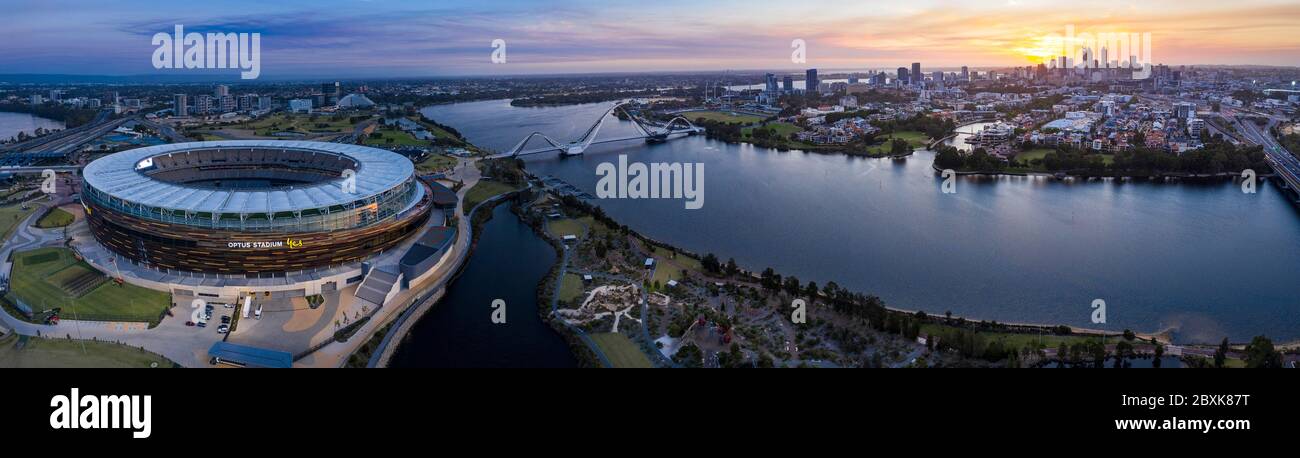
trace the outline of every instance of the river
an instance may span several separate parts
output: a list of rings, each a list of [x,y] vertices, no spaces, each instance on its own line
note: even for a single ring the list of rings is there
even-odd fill
[[[460,276],[452,282],[445,296],[414,325],[390,361],[390,367],[575,367],[576,363],[564,340],[539,317],[535,289],[556,260],[555,251],[509,210],[508,203],[495,207],[492,219],[484,225],[479,243]],[[505,300],[506,320],[505,324],[492,324],[492,302],[497,299]]]
[[[21,132],[25,132],[29,135],[33,135],[36,129],[40,128],[44,128],[48,130],[55,129],[62,129],[66,126],[62,122],[39,117],[24,113],[0,112],[0,140],[7,140],[16,136]]]
[[[581,157],[560,158],[552,152],[527,158],[527,168],[542,176],[554,175],[594,195],[597,165],[627,153],[631,161],[704,163],[706,172],[704,208],[685,210],[682,200],[596,199],[613,217],[646,235],[692,251],[713,253],[756,271],[770,266],[782,273],[880,296],[892,307],[1010,322],[1057,323],[1090,328],[1147,332],[1171,329],[1176,342],[1215,343],[1224,336],[1240,342],[1260,333],[1283,341],[1300,337],[1300,283],[1293,278],[1300,269],[1300,213],[1273,184],[1261,183],[1256,194],[1245,194],[1232,182],[1208,184],[1162,184],[1114,180],[1064,181],[1041,177],[963,177],[957,181],[955,194],[944,194],[931,167],[933,152],[920,151],[905,160],[875,159],[769,150],[746,144],[727,144],[698,136],[652,145],[634,142],[593,146]],[[476,144],[503,152],[531,132],[540,131],[562,142],[578,137],[609,104],[521,108],[498,100],[427,107],[424,114],[455,128]],[[611,118],[600,132],[601,139],[634,134],[632,124]],[[1106,303],[1106,323],[1092,323],[1093,302],[1099,299]],[[521,282],[519,286],[531,292],[536,282]]]

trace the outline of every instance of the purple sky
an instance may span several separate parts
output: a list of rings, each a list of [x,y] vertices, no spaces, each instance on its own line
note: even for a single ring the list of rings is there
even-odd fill
[[[361,77],[747,69],[856,68],[892,68],[918,61],[929,67],[1029,65],[1042,58],[1041,37],[1074,26],[1079,32],[1151,32],[1155,62],[1173,64],[1241,64],[1300,65],[1300,5],[1293,1],[1260,0],[1098,1],[1013,0],[948,2],[933,0],[899,2],[802,0],[798,1],[507,1],[231,1],[224,2],[116,1],[25,1],[8,6],[0,51],[0,73],[54,73],[124,75],[160,73],[151,66],[151,37],[183,23],[188,31],[253,32],[262,33],[262,77]],[[499,38],[507,41],[507,63],[491,64],[491,41]],[[808,44],[807,63],[791,63],[791,40],[802,39]]]

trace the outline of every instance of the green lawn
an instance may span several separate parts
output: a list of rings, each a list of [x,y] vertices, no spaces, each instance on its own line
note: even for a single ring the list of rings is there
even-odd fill
[[[773,132],[775,136],[785,139],[789,139],[791,134],[798,132],[802,130],[799,126],[790,123],[780,122],[774,122],[761,127],[747,127],[742,130],[742,134],[747,138],[751,137],[753,130],[757,128],[763,128]]]
[[[36,227],[44,229],[63,227],[70,225],[74,220],[74,216],[70,213],[59,208],[53,208],[39,219],[35,222]]]
[[[713,111],[693,111],[681,113],[679,115],[693,122],[700,118],[715,121],[729,123],[749,124],[762,121],[763,118],[757,116],[737,113],[733,112]]]
[[[416,168],[421,171],[432,171],[448,169],[455,166],[457,162],[456,158],[443,154],[433,153],[423,161],[416,165]]]
[[[0,368],[148,368],[154,365],[161,368],[176,367],[175,363],[159,355],[143,350],[115,343],[71,340],[64,338],[28,338],[21,349],[17,348],[20,337],[14,333],[0,338]]]
[[[1028,345],[1037,346],[1040,342],[1047,348],[1057,348],[1063,341],[1068,345],[1089,340],[1099,340],[1101,337],[1072,335],[1062,336],[1049,333],[1041,334],[1035,334],[983,331],[978,333],[985,338],[988,344],[996,340],[1001,342],[1006,348],[1020,349]],[[940,324],[928,323],[922,325],[922,333],[929,335],[939,335],[941,338],[956,329],[952,327]],[[1118,341],[1108,337],[1108,342],[1114,343]]]
[[[564,219],[553,219],[547,222],[547,227],[550,233],[556,237],[562,237],[566,235],[573,235],[580,238],[584,237],[584,225],[579,220],[566,218]]]
[[[1047,154],[1054,152],[1054,149],[1048,148],[1037,148],[1019,153],[1014,160],[1017,165],[1029,166],[1031,161],[1043,159]]]
[[[578,274],[566,273],[561,283],[559,294],[559,299],[574,308],[580,305],[583,299],[584,288],[582,277]]]
[[[401,130],[379,130],[364,139],[363,144],[367,146],[383,146],[387,145],[408,146],[430,146],[430,141],[417,139],[409,133]]]
[[[169,293],[156,291],[128,284],[119,285],[111,281],[107,281],[76,299],[61,287],[59,281],[78,273],[78,269],[93,271],[93,267],[74,258],[71,251],[63,248],[41,248],[27,251],[14,253],[13,271],[11,275],[11,290],[7,293],[10,300],[20,299],[36,312],[55,307],[63,307],[62,318],[101,321],[117,321],[148,322],[152,326],[157,324],[162,314],[170,305],[171,297]]]
[[[600,333],[589,335],[614,368],[652,368],[651,362],[638,346],[625,336],[618,333]]]
[[[258,136],[269,136],[276,132],[298,132],[302,133],[321,132],[334,132],[338,133],[349,132],[354,128],[348,117],[335,121],[332,116],[282,113],[278,113],[273,115],[260,118],[246,123],[230,126],[229,128],[254,130]]]
[[[923,132],[915,131],[902,131],[883,135],[876,137],[876,141],[880,141],[880,144],[867,147],[867,151],[869,155],[880,156],[889,154],[892,140],[896,138],[905,140],[913,148],[922,148],[928,145],[930,140]]]
[[[8,206],[0,207],[0,237],[7,239],[11,231],[18,223],[26,218],[38,208],[34,202],[28,204],[28,209],[24,210],[21,203]]]
[[[496,181],[488,180],[479,180],[466,194],[463,210],[466,214],[480,203],[494,196],[513,191],[517,188],[508,184]]]

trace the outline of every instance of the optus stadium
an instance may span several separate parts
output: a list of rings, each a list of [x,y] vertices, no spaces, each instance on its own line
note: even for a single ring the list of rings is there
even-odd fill
[[[106,248],[135,264],[169,272],[193,272],[254,277],[272,276],[355,263],[394,247],[420,228],[430,214],[432,190],[415,175],[413,164],[406,157],[380,149],[333,143],[261,140],[169,144],[129,150],[101,158],[84,167],[81,199],[93,237]]]

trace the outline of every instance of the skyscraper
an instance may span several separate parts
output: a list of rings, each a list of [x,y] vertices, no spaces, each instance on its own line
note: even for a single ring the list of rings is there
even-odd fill
[[[772,73],[767,73],[765,76],[765,82],[766,80],[765,88],[766,92],[770,93],[774,93],[778,91],[778,87],[776,75]]]
[[[214,97],[219,98],[229,95],[229,90],[228,86],[224,85],[217,85],[214,89]]]
[[[794,90],[793,83],[793,79],[791,75],[787,75],[783,77],[783,91],[787,93],[792,93]]]
[[[899,67],[897,70],[897,76],[896,80],[901,84],[909,84],[910,80],[909,70],[905,67]]]
[[[912,79],[912,84],[917,84],[921,82],[924,76],[921,73],[921,65],[918,61],[911,64],[911,70],[910,75]]]
[[[805,91],[808,93],[816,93],[819,85],[819,81],[816,68],[806,70]]]
[[[960,79],[963,81],[970,81],[969,76],[968,67],[966,66],[962,66],[961,69]]]
[[[181,117],[188,116],[187,99],[187,94],[174,94],[174,103],[173,115]]]

